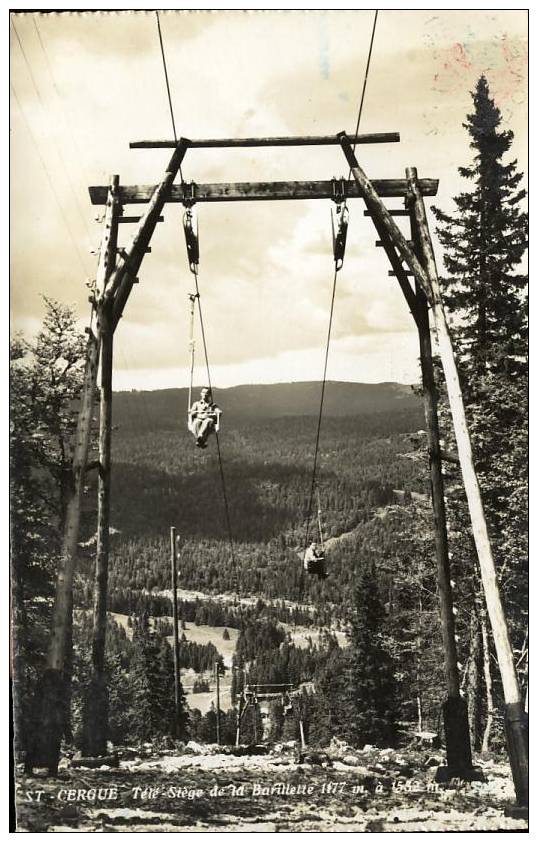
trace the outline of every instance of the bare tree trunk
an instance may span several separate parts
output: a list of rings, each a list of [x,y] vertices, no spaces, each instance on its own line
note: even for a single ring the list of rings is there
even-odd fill
[[[489,751],[489,740],[493,719],[494,710],[491,669],[491,659],[490,655],[486,613],[483,604],[480,604],[479,613],[482,641],[483,665],[486,696],[487,708],[486,725],[483,733],[481,749],[482,754]]]

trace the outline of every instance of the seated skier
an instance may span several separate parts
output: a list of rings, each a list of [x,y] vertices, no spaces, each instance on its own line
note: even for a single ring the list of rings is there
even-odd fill
[[[325,570],[325,554],[323,546],[317,542],[312,542],[305,552],[304,559],[304,567],[307,573],[316,575],[322,577],[326,577],[328,576]]]
[[[207,387],[203,387],[201,390],[200,400],[194,403],[189,412],[189,430],[192,431],[196,438],[196,445],[201,448],[205,448],[210,434],[215,431],[217,425],[222,411],[212,402],[211,390]]]

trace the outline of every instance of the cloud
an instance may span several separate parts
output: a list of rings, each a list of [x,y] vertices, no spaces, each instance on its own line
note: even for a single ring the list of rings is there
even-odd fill
[[[16,94],[12,107],[11,217],[11,282],[13,326],[32,332],[43,313],[40,292],[75,305],[83,325],[90,313],[84,279],[95,275],[96,258],[88,251],[99,244],[101,229],[87,195],[87,184],[107,184],[110,174],[119,174],[122,184],[157,183],[169,158],[170,150],[128,150],[130,139],[171,137],[170,118],[154,15],[148,13],[37,15],[43,50],[30,14],[14,15],[28,62],[12,38],[12,84]],[[371,11],[322,11],[162,13],[161,20],[178,132],[194,137],[333,133],[354,127],[372,19]],[[481,67],[488,65],[493,91],[516,133],[513,150],[526,166],[525,12],[521,11],[412,12],[395,10],[380,12],[361,129],[371,131],[400,130],[402,143],[358,148],[359,160],[371,178],[403,176],[407,165],[418,165],[420,175],[440,178],[439,207],[448,208],[462,185],[455,168],[470,161],[468,138],[461,124],[471,106],[469,92]],[[201,251],[200,282],[210,359],[223,383],[237,374],[284,375],[286,367],[303,376],[326,336],[333,271],[329,201],[203,205],[199,210]],[[187,265],[179,204],[165,207],[165,222],[158,225],[117,333],[116,359],[120,375],[154,386],[152,375],[168,381],[187,367],[189,327],[188,294],[195,286]],[[360,201],[350,201],[351,218],[345,264],[338,281],[333,330],[335,348],[355,337],[373,354],[368,362],[376,375],[390,369],[380,356],[379,341],[415,339],[409,312],[382,251],[373,247],[376,235]],[[191,150],[182,165],[185,179],[199,182],[328,179],[348,174],[338,147],[297,149]],[[135,226],[121,225],[119,244],[127,246]],[[336,362],[342,369],[361,370],[350,357]],[[133,205],[124,212],[140,214],[143,208]]]
[[[354,335],[331,343],[328,367],[328,380],[367,382],[393,381],[408,384],[419,382],[418,347],[416,332],[379,334],[375,338]],[[212,366],[211,374],[213,387],[226,387],[243,384],[264,384],[294,381],[322,381],[325,348],[320,346],[304,349],[282,350],[272,357],[257,358],[237,363],[233,362]],[[120,364],[114,374],[114,390],[130,390],[136,388],[153,389],[171,387],[186,387],[189,383],[189,371],[187,367],[147,369],[134,369]],[[200,385],[206,381],[205,369],[201,364],[194,373],[194,385]]]

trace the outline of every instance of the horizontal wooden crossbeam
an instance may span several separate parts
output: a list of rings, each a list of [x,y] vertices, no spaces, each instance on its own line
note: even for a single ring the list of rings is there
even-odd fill
[[[310,136],[232,138],[185,140],[188,148],[226,148],[249,147],[288,147],[334,145],[341,144],[336,135]],[[400,142],[400,134],[396,132],[388,132],[386,133],[372,133],[347,136],[351,144],[368,144]],[[136,149],[175,148],[178,143],[173,140],[142,140],[129,143],[129,148]]]
[[[336,189],[339,194],[342,189],[346,198],[361,198],[361,193],[355,181],[329,181],[219,183],[204,184],[173,184],[165,201],[173,203],[192,203],[238,201],[287,200],[332,199]],[[149,202],[155,189],[153,185],[118,186],[118,191],[121,204],[139,204]],[[407,180],[388,179],[371,181],[380,197],[405,197],[408,191]],[[107,200],[108,186],[90,186],[89,191],[91,200],[94,205],[104,205]],[[420,180],[420,188],[423,196],[435,196],[438,188],[438,180],[425,178]],[[406,211],[402,211],[401,215],[407,215]]]

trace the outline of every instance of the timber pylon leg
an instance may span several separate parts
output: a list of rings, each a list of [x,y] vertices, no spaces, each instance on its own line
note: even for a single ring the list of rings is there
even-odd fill
[[[445,676],[448,695],[442,706],[447,765],[439,769],[435,780],[448,781],[453,778],[468,780],[484,780],[481,771],[473,767],[467,704],[460,693],[460,687],[448,541],[444,485],[441,460],[441,448],[437,401],[438,397],[434,373],[427,298],[418,286],[415,295],[415,308],[413,315],[418,329],[423,391],[424,408],[428,447],[432,507],[437,567],[437,588],[439,600],[444,658]],[[423,262],[414,210],[411,206],[410,213],[411,233],[417,257]]]
[[[111,466],[112,384],[113,348],[112,307],[103,302],[107,286],[116,263],[118,224],[121,208],[118,191],[119,175],[113,175],[110,180],[103,234],[100,250],[96,285],[99,298],[97,305],[97,321],[101,344],[101,384],[99,422],[99,436],[97,544],[93,598],[94,602],[92,648],[92,666],[90,683],[85,696],[83,711],[83,741],[82,752],[84,756],[96,757],[106,755],[108,735],[108,702],[105,651],[107,607]]]
[[[425,207],[416,171],[413,167],[406,170],[408,185],[408,201],[413,209],[422,262],[418,258],[357,161],[346,133],[337,135],[354,178],[360,190],[370,215],[375,216],[391,239],[401,259],[406,262],[418,285],[424,292],[431,308],[438,337],[439,352],[443,368],[463,481],[488,613],[491,624],[506,705],[516,718],[508,718],[511,733],[506,737],[518,805],[528,807],[528,749],[519,686],[507,624],[502,602],[489,538],[480,488],[474,464],[470,437],[455,358],[441,294],[434,253],[428,226]]]
[[[374,206],[367,202],[369,213],[380,238],[380,245],[384,248],[416,324],[418,331],[425,421],[428,446],[432,510],[437,569],[437,586],[439,602],[447,698],[443,705],[443,715],[447,765],[441,768],[439,780],[447,780],[451,778],[478,779],[480,773],[473,767],[470,739],[467,706],[460,694],[460,689],[450,571],[443,477],[441,462],[440,436],[437,403],[437,392],[434,373],[427,298],[419,286],[414,291],[409,281],[400,254],[385,222]],[[409,212],[411,226],[412,246],[418,258],[422,260],[412,208]]]
[[[505,732],[509,757],[516,795],[518,809],[508,808],[507,815],[528,817],[529,793],[529,767],[528,763],[529,743],[529,730],[528,715],[525,711],[523,701],[505,705]]]
[[[416,169],[410,167],[406,172],[417,228],[431,300],[432,311],[438,338],[439,351],[443,367],[464,487],[466,494],[471,524],[480,570],[482,583],[496,651],[506,707],[506,740],[518,806],[528,807],[528,739],[525,734],[526,726],[517,673],[490,542],[480,488],[474,464],[472,448],[460,383],[449,330],[445,315],[433,249],[424,202],[420,189]]]
[[[98,313],[101,331],[101,388],[100,405],[97,546],[94,586],[94,618],[92,644],[92,676],[85,704],[84,744],[83,755],[94,757],[106,755],[108,735],[108,695],[105,651],[107,610],[110,508],[111,462],[112,394],[113,335],[110,307],[102,307]]]

